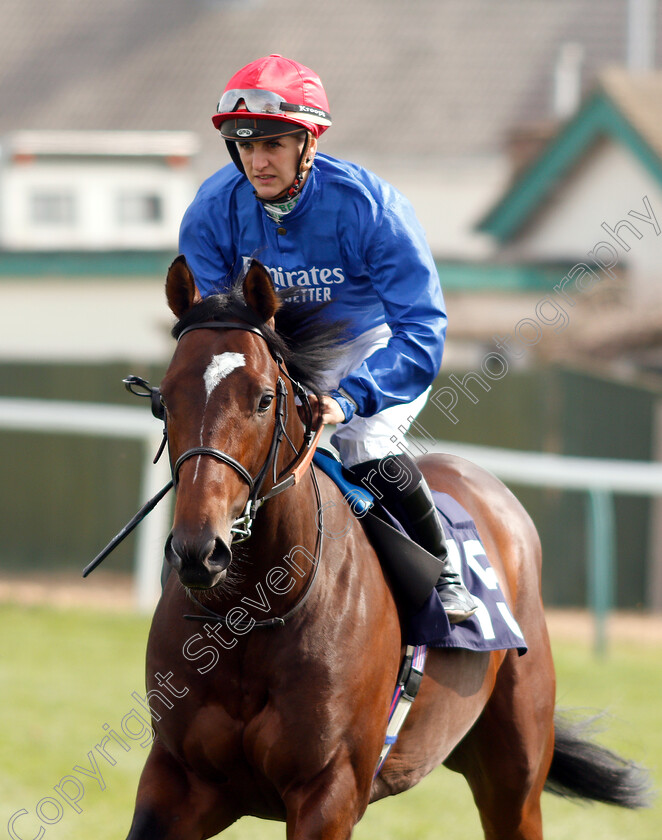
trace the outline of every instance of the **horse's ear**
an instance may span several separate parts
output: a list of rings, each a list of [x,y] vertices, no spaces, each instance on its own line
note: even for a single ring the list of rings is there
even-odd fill
[[[243,282],[243,293],[246,303],[266,322],[270,321],[280,307],[281,303],[274,289],[270,275],[262,264],[258,260],[253,260]]]
[[[181,318],[192,306],[201,300],[200,294],[195,284],[194,278],[184,256],[180,255],[173,262],[169,268],[166,281],[166,295],[169,307],[177,318]]]

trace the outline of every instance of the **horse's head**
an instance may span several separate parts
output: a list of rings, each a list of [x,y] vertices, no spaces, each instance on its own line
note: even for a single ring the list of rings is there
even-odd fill
[[[231,545],[237,521],[245,514],[248,501],[269,489],[294,453],[279,446],[279,433],[284,429],[296,447],[303,445],[303,425],[297,416],[292,383],[284,369],[273,321],[280,304],[267,271],[255,261],[242,282],[228,294],[201,300],[186,262],[180,256],[169,269],[166,286],[168,304],[179,320],[173,332],[179,343],[161,386],[161,396],[166,409],[169,449],[177,495],[173,527],[166,545],[166,558],[187,588],[211,588],[223,581],[232,558]]]

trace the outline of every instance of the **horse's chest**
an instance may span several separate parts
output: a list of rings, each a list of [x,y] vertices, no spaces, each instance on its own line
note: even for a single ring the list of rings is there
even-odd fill
[[[313,707],[307,704],[305,719],[302,719],[302,689],[293,683],[289,689],[280,686],[277,692],[267,679],[256,673],[241,679],[227,679],[219,682],[214,691],[197,694],[193,688],[177,716],[159,724],[160,735],[168,748],[189,766],[204,767],[211,777],[237,778],[239,772],[254,780],[260,779],[278,786],[283,776],[302,772],[316,772],[328,761],[330,714],[322,696],[317,696]]]
[[[239,717],[216,704],[211,704],[199,710],[189,724],[183,740],[174,748],[186,765],[196,767],[198,773],[217,783],[225,783],[243,796],[250,792],[252,802],[262,802],[262,808],[278,816],[273,810],[280,802],[281,794],[292,778],[317,775],[329,760],[328,750],[315,727],[296,725],[294,716],[283,712],[277,704],[267,702],[260,705],[256,698],[250,698]]]

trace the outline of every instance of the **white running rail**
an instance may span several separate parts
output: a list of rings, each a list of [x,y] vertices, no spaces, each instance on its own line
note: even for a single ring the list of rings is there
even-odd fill
[[[29,399],[0,398],[0,429],[52,434],[57,433],[136,440],[142,443],[142,454],[140,504],[152,497],[166,484],[170,477],[167,455],[163,456],[156,466],[152,461],[162,438],[162,426],[152,417],[147,403],[140,407],[127,407],[111,405]],[[137,529],[135,568],[135,596],[138,609],[144,613],[152,610],[160,594],[160,573],[162,562],[162,551],[170,526],[170,505],[163,500]],[[100,535],[99,551],[113,535]],[[116,533],[126,523],[117,523]]]
[[[604,646],[604,619],[611,606],[613,587],[613,494],[662,496],[662,464],[611,459],[597,459],[518,451],[432,440],[409,438],[413,454],[425,452],[445,452],[463,457],[489,470],[503,480],[523,485],[583,490],[589,494],[589,534],[591,538],[589,573],[593,593],[591,599],[597,621],[598,649]],[[63,433],[139,440],[143,446],[140,503],[154,496],[170,478],[167,456],[154,466],[151,461],[162,439],[162,427],[151,415],[147,406],[135,407],[29,399],[0,398],[0,429],[49,433]],[[141,611],[151,611],[159,596],[162,549],[170,527],[171,507],[165,502],[156,507],[139,527],[136,550],[136,602]]]

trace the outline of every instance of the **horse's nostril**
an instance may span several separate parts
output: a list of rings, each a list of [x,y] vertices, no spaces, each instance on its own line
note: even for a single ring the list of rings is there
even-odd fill
[[[214,541],[214,545],[213,549],[207,558],[206,563],[213,571],[222,571],[228,567],[232,557],[230,548],[220,537],[216,537]]]
[[[170,533],[165,543],[164,552],[165,558],[170,565],[175,571],[179,572],[182,567],[182,561],[180,556],[173,547],[173,534]]]
[[[200,537],[196,539],[187,538],[175,529],[169,536],[165,545],[165,557],[169,564],[178,574],[182,583],[186,586],[203,587],[212,586],[217,582],[219,577],[228,567],[232,559],[231,550],[221,537]]]

